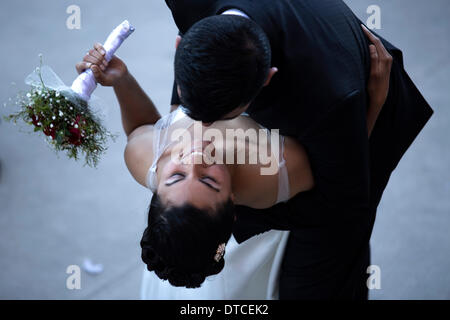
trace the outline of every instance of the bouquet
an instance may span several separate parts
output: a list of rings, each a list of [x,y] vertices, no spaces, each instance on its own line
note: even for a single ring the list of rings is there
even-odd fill
[[[32,87],[28,92],[18,94],[16,103],[19,107],[19,111],[3,118],[16,124],[19,119],[34,127],[34,132],[43,132],[48,140],[49,144],[57,151],[66,151],[69,158],[79,159],[80,155],[84,154],[86,166],[96,167],[100,157],[107,149],[106,145],[108,138],[115,138],[102,124],[102,108],[97,99],[91,96],[97,85],[92,70],[88,69],[77,77],[69,89],[49,66],[42,66],[42,55],[39,67],[25,79],[25,83]],[[108,62],[123,42],[135,29],[125,20],[109,35],[103,46],[106,52],[105,58]]]

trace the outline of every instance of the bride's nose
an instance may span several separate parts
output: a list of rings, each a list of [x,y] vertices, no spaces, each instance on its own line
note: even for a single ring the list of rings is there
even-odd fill
[[[193,160],[192,164],[193,164],[195,168],[195,166],[199,166],[206,167],[207,165],[205,161],[203,153],[198,152],[194,152],[192,155],[192,160]]]

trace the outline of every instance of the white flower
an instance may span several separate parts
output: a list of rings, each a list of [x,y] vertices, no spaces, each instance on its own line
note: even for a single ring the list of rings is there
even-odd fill
[[[59,111],[59,116],[62,117],[64,115],[62,111]]]
[[[37,125],[40,126],[43,124],[40,122],[38,122]]]
[[[28,92],[26,96],[29,98],[31,97],[31,94],[29,93]]]
[[[55,120],[56,118],[56,116],[52,116],[52,119]]]
[[[50,124],[50,128],[53,128],[55,126],[52,124]]]
[[[73,107],[68,108],[71,110],[73,110]]]
[[[75,123],[74,128],[78,128],[78,125],[76,124]]]
[[[56,91],[56,92],[55,96],[58,97],[59,97],[60,94],[59,91]]]

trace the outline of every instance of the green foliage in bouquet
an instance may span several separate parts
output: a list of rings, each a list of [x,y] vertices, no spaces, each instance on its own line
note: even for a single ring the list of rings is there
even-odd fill
[[[19,112],[3,117],[7,121],[16,123],[20,120],[35,127],[33,132],[43,132],[47,137],[49,143],[57,151],[66,151],[69,158],[73,158],[77,161],[83,154],[85,157],[85,166],[97,167],[100,157],[107,149],[106,145],[108,138],[115,140],[116,136],[111,134],[102,126],[100,121],[90,110],[87,102],[74,96],[71,92],[54,90],[46,87],[41,77],[41,87],[32,86],[29,92],[18,94],[16,103],[20,108]],[[40,67],[37,71],[40,77]]]

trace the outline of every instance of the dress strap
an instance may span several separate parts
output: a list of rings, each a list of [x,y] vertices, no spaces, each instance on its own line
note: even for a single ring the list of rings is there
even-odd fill
[[[153,134],[153,156],[154,156],[152,165],[147,173],[146,179],[146,183],[147,187],[155,194],[157,187],[157,169],[158,161],[170,144],[169,129],[174,123],[186,117],[186,115],[183,111],[182,107],[179,107],[178,109],[167,115],[163,117],[155,124]]]
[[[277,203],[284,202],[288,201],[290,197],[290,191],[289,178],[285,159],[284,158],[284,152],[285,138],[284,136],[280,136],[280,144],[281,148],[280,152],[278,178],[278,188]]]

